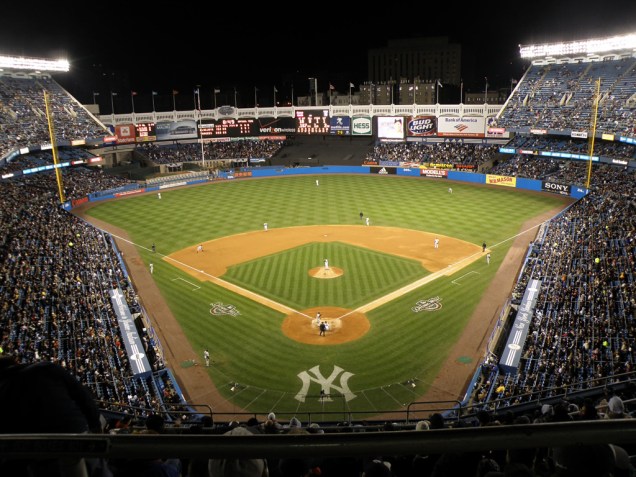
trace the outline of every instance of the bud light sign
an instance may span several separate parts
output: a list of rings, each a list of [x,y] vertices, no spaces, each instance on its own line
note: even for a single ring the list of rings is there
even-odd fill
[[[430,136],[435,135],[436,129],[436,122],[434,116],[418,116],[410,119],[407,126],[408,132],[408,136]]]

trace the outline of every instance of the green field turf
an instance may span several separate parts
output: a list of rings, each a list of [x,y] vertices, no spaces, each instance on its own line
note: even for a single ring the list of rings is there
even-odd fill
[[[89,214],[127,230],[147,264],[150,258],[149,246],[155,242],[158,254],[167,254],[211,239],[261,229],[264,221],[272,228],[303,225],[332,224],[363,225],[358,213],[371,217],[372,224],[420,230],[493,247],[491,266],[480,260],[454,275],[436,280],[368,313],[372,329],[359,340],[339,345],[326,346],[306,345],[291,340],[281,332],[282,314],[207,282],[201,282],[163,261],[154,260],[154,278],[197,354],[209,347],[214,364],[208,371],[222,394],[241,408],[261,412],[273,409],[292,412],[356,410],[374,412],[401,408],[426,392],[511,245],[511,239],[527,219],[563,204],[559,196],[453,182],[453,194],[447,193],[448,181],[414,178],[355,175],[323,175],[317,188],[313,176],[218,182],[207,185],[163,192],[161,201],[153,194],[101,204],[89,210]],[[338,243],[310,244],[232,267],[223,278],[298,309],[323,305],[355,307],[428,273],[416,262]],[[306,273],[292,274],[293,262],[304,259],[319,265],[328,251],[331,264],[336,256],[356,264],[350,280],[310,280]],[[334,374],[331,391],[335,396],[348,385],[348,401],[339,397],[328,403],[317,398],[321,386],[311,378],[305,391],[300,376],[316,376],[309,371],[315,366],[324,379]],[[414,313],[411,309],[417,301],[439,296],[443,305],[439,311]],[[211,303],[233,304],[241,315],[214,316],[210,314]],[[461,286],[451,282],[464,274]],[[352,373],[348,380],[340,381],[343,373]],[[303,390],[310,397],[296,396]]]
[[[419,262],[337,242],[309,244],[231,267],[223,278],[228,281],[249,289],[295,309],[301,309],[319,306],[333,306],[345,308],[355,308],[387,294],[391,291],[413,282],[427,274]],[[345,274],[334,280],[318,280],[309,276],[307,272],[313,265],[323,263],[323,257],[329,257],[330,263],[345,270]],[[272,276],[282,278],[272,281]]]

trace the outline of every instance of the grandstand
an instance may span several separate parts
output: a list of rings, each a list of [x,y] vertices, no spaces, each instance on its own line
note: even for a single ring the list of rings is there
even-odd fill
[[[434,443],[441,438],[456,451],[504,449],[516,432],[532,434],[532,439],[511,444],[510,448],[558,446],[566,442],[564,421],[580,421],[578,442],[589,444],[614,442],[636,455],[633,436],[608,422],[590,426],[589,407],[608,420],[631,414],[636,343],[635,311],[636,207],[636,123],[636,59],[633,54],[614,51],[594,58],[581,54],[535,60],[496,117],[496,125],[511,135],[499,142],[375,141],[376,136],[353,138],[311,136],[208,143],[169,141],[136,145],[134,150],[154,166],[177,165],[180,173],[137,182],[107,174],[91,165],[98,156],[105,167],[116,163],[109,153],[111,132],[45,73],[0,72],[0,137],[2,165],[1,303],[2,351],[24,365],[46,360],[67,369],[89,389],[100,410],[111,420],[113,450],[97,454],[128,458],[152,455],[152,450],[133,445],[138,454],[126,454],[116,423],[125,413],[134,417],[133,425],[140,430],[151,415],[162,414],[170,434],[197,433],[218,436],[238,426],[221,418],[226,414],[251,424],[257,434],[295,434],[292,418],[278,425],[265,409],[254,412],[207,412],[187,401],[187,393],[165,361],[162,345],[135,286],[115,239],[67,211],[83,203],[194,183],[267,173],[251,159],[265,159],[271,167],[331,165],[436,169],[430,164],[454,164],[444,178],[511,176],[540,188],[552,183],[578,201],[539,231],[528,249],[517,281],[493,338],[466,391],[466,399],[457,407],[449,406],[411,418],[408,413],[392,414],[389,423],[349,415],[345,423],[327,418],[307,433],[324,432],[332,446],[351,442],[348,454],[320,449],[320,466],[326,475],[337,475],[345,461],[335,457],[357,457],[346,475],[356,475],[375,457],[388,461],[395,475],[441,475],[414,458],[420,453],[441,454],[447,450]],[[296,455],[280,450],[296,440],[260,441],[248,454],[269,457],[271,474],[283,475],[277,460],[317,453],[319,435],[307,437]],[[193,441],[170,441],[186,464],[181,474],[190,476],[187,457],[225,457],[237,454],[233,444],[209,440],[223,450],[186,449]],[[51,93],[61,167],[54,167],[43,105],[42,90]],[[598,142],[592,152],[589,142],[594,83],[600,77]],[[60,208],[52,169],[61,170],[67,201]],[[469,432],[493,422],[520,427],[479,434]],[[416,430],[416,419],[432,430],[429,437],[395,432]],[[474,471],[481,461],[468,459],[451,473]],[[148,360],[143,369],[131,349],[138,343]],[[604,464],[618,476],[617,460],[611,458]],[[517,329],[525,329],[524,342],[512,341]],[[21,455],[8,439],[0,439],[6,449]],[[184,174],[184,162],[204,166]],[[506,458],[494,453],[492,457],[503,468]],[[595,159],[589,185],[587,161]],[[125,331],[132,329],[139,335],[137,343]],[[369,439],[345,432],[359,430]],[[38,455],[50,456],[42,446]],[[551,461],[564,465],[556,454]],[[457,441],[447,433],[457,431]]]

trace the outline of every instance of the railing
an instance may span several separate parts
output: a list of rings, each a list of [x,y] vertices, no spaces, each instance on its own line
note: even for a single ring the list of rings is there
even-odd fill
[[[613,443],[620,445],[636,443],[636,420],[607,420],[445,429],[422,431],[366,432],[312,434],[257,434],[248,436],[149,434],[111,434],[107,435],[77,434],[0,434],[0,457],[8,459],[60,459],[72,457],[119,458],[143,459],[169,456],[177,458],[210,458],[361,457],[381,455],[393,455],[398,456],[440,454],[449,452],[462,453],[501,449],[528,449]]]

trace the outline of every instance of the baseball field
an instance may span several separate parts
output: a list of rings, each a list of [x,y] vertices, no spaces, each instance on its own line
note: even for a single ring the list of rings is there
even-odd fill
[[[449,194],[447,180],[353,175],[321,175],[319,187],[312,176],[226,181],[175,190],[100,203],[83,211],[87,218],[115,235],[153,327],[160,336],[168,366],[174,371],[189,401],[209,405],[217,412],[274,410],[291,414],[326,411],[363,411],[371,415],[398,409],[420,399],[457,400],[483,354],[494,323],[518,270],[525,246],[511,254],[520,236],[527,242],[535,236],[537,226],[571,202],[557,195],[519,191],[504,187],[453,183]],[[211,365],[206,367],[202,357],[204,349],[210,349]],[[321,336],[319,322],[327,322],[329,329]]]

